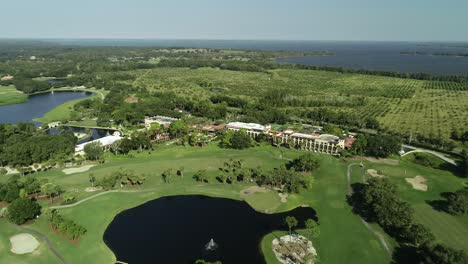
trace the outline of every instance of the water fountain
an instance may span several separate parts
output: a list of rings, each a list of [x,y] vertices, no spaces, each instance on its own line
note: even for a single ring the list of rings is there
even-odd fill
[[[218,246],[211,237],[211,240],[205,245],[205,249],[208,251],[212,251],[216,250],[216,249]]]

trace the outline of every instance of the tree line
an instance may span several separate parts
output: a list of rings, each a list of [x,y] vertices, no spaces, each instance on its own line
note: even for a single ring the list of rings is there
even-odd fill
[[[78,224],[74,221],[63,216],[59,214],[57,210],[53,209],[46,212],[45,214],[50,225],[53,230],[58,231],[67,236],[71,240],[75,241],[80,239],[87,232],[86,228]]]
[[[36,163],[40,163],[52,160],[64,160],[74,153],[74,149],[77,139],[71,131],[64,130],[58,135],[50,135],[45,132],[40,130],[31,123],[21,123],[16,125],[4,124],[0,124],[0,165],[21,166],[27,166]]]

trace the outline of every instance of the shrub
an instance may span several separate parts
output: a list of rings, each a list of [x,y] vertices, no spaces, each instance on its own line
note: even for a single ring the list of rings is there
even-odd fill
[[[8,208],[8,219],[12,222],[19,225],[24,223],[28,220],[35,218],[36,216],[40,214],[40,210],[41,208],[39,204],[35,201],[29,199],[23,198],[19,198],[14,200]]]

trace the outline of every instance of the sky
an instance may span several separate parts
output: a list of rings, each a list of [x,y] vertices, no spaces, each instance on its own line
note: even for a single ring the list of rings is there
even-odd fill
[[[350,40],[363,41],[367,40],[382,41],[468,41],[468,0],[299,0],[105,0],[0,0],[1,13],[0,18],[0,38],[75,38],[152,39],[241,39],[264,40]]]

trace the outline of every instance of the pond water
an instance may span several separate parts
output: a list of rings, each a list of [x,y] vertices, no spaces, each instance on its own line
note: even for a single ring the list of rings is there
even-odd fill
[[[257,212],[244,202],[221,198],[213,198],[195,195],[177,196],[160,198],[131,209],[122,212],[116,216],[104,233],[104,241],[114,253],[119,261],[135,264],[151,263],[180,264],[192,264],[198,259],[213,261],[219,260],[224,264],[237,263],[265,263],[260,247],[261,238],[274,230],[286,230],[283,219],[287,216],[295,216],[301,227],[306,219],[316,219],[316,212],[311,208],[302,207],[288,212],[276,214],[265,214]],[[217,248],[213,250],[207,250],[206,246],[212,238]]]
[[[107,136],[111,135],[117,130],[109,129],[93,128],[75,127],[67,126],[65,125],[59,128],[54,128],[48,129],[48,134],[52,135],[56,135],[62,133],[62,129],[66,129],[70,130],[75,133],[84,134],[88,135],[87,136],[78,140],[77,144],[80,144],[98,139]]]
[[[441,74],[468,75],[468,57],[446,56],[432,56],[431,53],[468,53],[468,45],[464,47],[421,45],[417,43],[395,42],[339,42],[335,43],[323,43],[309,46],[319,49],[326,50],[336,54],[333,56],[314,56],[298,57],[280,58],[276,60],[281,63],[289,63],[320,66],[328,66],[349,68],[356,69],[379,70],[390,71],[416,73],[422,72],[426,73]],[[429,55],[406,55],[400,53],[405,51],[414,52],[425,52]]]
[[[38,94],[29,96],[28,101],[22,103],[2,106],[0,106],[0,123],[10,123],[15,124],[21,122],[31,122],[35,118],[42,117],[46,113],[58,106],[68,101],[89,97],[93,96],[93,94],[89,92],[79,91],[57,91]]]

